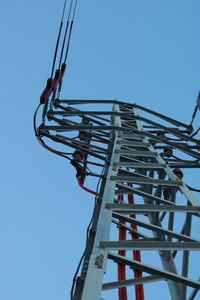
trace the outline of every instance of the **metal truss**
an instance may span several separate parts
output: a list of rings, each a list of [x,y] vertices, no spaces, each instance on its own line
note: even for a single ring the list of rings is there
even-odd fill
[[[127,288],[131,286],[143,288],[144,284],[154,282],[154,287],[164,280],[169,290],[169,299],[178,300],[194,300],[200,288],[200,283],[190,262],[193,253],[200,250],[200,242],[197,229],[192,226],[192,222],[197,223],[200,215],[200,204],[191,191],[192,188],[186,185],[183,180],[183,169],[196,168],[200,167],[199,141],[191,136],[192,128],[188,125],[138,105],[114,100],[62,100],[56,99],[47,113],[48,121],[42,123],[38,130],[41,137],[47,137],[53,141],[82,154],[78,157],[73,154],[71,163],[75,166],[80,185],[84,187],[91,177],[96,177],[99,189],[93,188],[95,196],[95,207],[89,233],[81,271],[76,280],[75,290],[72,294],[72,300],[95,300],[106,299],[106,291],[119,289],[119,299],[133,299],[133,294],[127,293]],[[113,272],[112,264],[118,266],[118,274],[124,274],[117,277],[117,271]],[[141,290],[135,299],[142,299]],[[87,166],[96,168],[88,173]],[[100,108],[105,110],[94,110],[95,105]],[[109,109],[112,104],[112,110]]]

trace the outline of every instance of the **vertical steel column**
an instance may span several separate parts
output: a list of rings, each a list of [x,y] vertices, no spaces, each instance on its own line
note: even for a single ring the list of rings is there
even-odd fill
[[[101,249],[100,250],[99,245],[100,241],[105,240],[109,240],[110,227],[111,227],[112,212],[104,208],[106,204],[113,203],[114,199],[115,191],[115,182],[111,182],[110,179],[111,176],[116,176],[118,168],[116,168],[114,164],[119,161],[119,156],[116,152],[119,148],[120,135],[120,131],[113,130],[113,146],[111,158],[106,181],[103,194],[100,212],[98,220],[97,226],[94,243],[88,266],[84,287],[82,295],[81,300],[86,300],[90,299],[95,300],[100,300],[101,296],[103,277],[106,267],[107,254],[107,250]],[[112,116],[112,123],[114,126],[121,127],[121,119],[117,116]],[[119,112],[119,105],[115,104],[113,108],[113,112]]]

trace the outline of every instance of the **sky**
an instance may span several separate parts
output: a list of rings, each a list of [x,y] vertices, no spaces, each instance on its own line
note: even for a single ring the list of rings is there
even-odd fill
[[[1,170],[0,174],[1,184],[0,235],[1,244],[0,251],[0,300],[68,300],[73,275],[83,250],[85,239],[85,232],[93,206],[93,198],[78,188],[73,168],[62,159],[44,150],[35,139],[32,124],[33,114],[50,73],[62,8],[63,1],[41,0],[29,1],[21,0],[17,1],[12,0],[0,2],[0,27],[1,45],[0,49],[1,115]],[[116,99],[142,105],[189,124],[193,112],[197,95],[200,88],[199,62],[200,44],[199,34],[200,22],[199,15],[200,1],[196,0],[125,0],[78,0],[78,4],[67,68],[61,98],[84,99]],[[199,173],[195,169],[195,180],[191,173],[190,180],[197,186]],[[199,125],[199,112],[194,123],[196,129]],[[163,294],[162,300],[170,299]],[[145,300],[152,300],[148,294]]]

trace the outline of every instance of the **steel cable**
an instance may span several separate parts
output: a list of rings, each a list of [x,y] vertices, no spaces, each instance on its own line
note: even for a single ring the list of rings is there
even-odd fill
[[[73,27],[74,19],[76,11],[77,5],[77,0],[75,0],[75,3],[73,12],[72,19],[71,21],[69,34],[68,39],[66,51],[64,61],[64,63],[66,63],[69,51],[69,49],[71,38],[72,31]]]
[[[38,133],[36,123],[37,114],[39,109],[41,105],[42,104],[39,104],[36,109],[33,117],[33,126],[36,138],[38,135]]]
[[[57,55],[59,45],[61,33],[62,31],[63,22],[66,6],[67,0],[64,1],[64,6],[63,8],[61,20],[60,24],[59,31],[57,39],[56,46],[54,54],[54,56],[52,65],[51,78],[53,78],[53,74],[54,72],[55,66]]]
[[[36,109],[34,114],[33,121],[33,126],[35,134],[36,137],[40,145],[41,145],[45,148],[51,152],[53,152],[53,153],[63,157],[71,161],[71,158],[70,158],[65,155],[69,153],[67,153],[58,151],[46,145],[44,141],[41,138],[39,133],[38,132],[36,122],[37,114],[41,105],[42,104],[39,104]]]
[[[70,18],[72,7],[73,1],[75,0],[71,0],[69,11],[67,21],[64,35],[62,47],[60,56],[59,65],[59,69],[60,69],[62,61],[63,54],[66,40],[67,35],[68,31],[69,24]]]
[[[193,137],[197,135],[200,129],[200,126],[195,132],[190,135],[190,137]]]

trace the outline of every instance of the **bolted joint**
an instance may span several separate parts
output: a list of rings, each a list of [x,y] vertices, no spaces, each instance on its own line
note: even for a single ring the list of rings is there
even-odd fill
[[[95,230],[92,228],[89,230],[90,236],[94,236],[96,232],[96,230]]]
[[[96,199],[97,203],[101,204],[102,200],[102,197],[100,196],[99,195]]]
[[[104,258],[103,254],[101,254],[97,256],[96,255],[95,264],[97,267],[98,268],[102,269],[103,266]]]
[[[87,273],[89,262],[86,258],[86,260],[84,262],[82,270],[82,274],[84,277]]]

